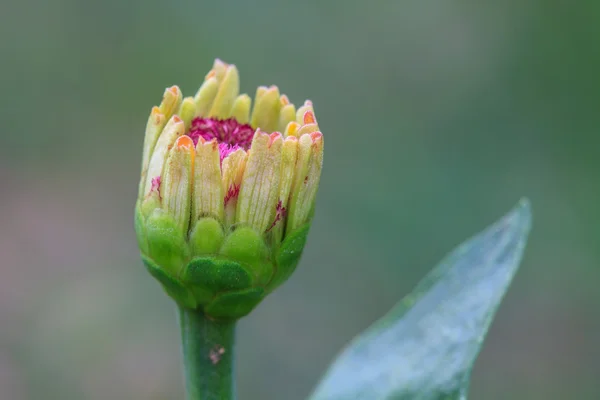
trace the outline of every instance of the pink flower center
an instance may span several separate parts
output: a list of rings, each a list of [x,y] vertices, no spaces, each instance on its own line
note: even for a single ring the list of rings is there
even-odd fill
[[[218,139],[219,147],[221,161],[230,154],[240,148],[247,150],[249,149],[255,132],[249,124],[242,124],[233,118],[222,120],[210,118],[205,118],[197,117],[192,122],[189,134],[196,146],[200,137],[206,140]]]

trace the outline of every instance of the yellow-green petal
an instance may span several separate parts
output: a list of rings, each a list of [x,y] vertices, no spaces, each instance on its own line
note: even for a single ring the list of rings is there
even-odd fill
[[[177,138],[185,133],[185,126],[182,120],[175,114],[166,125],[159,137],[152,155],[150,159],[146,180],[144,187],[144,194],[149,194],[152,188],[152,180],[162,176],[164,166],[169,149],[172,147]]]
[[[159,107],[160,112],[165,116],[166,120],[169,120],[179,108],[181,104],[182,100],[182,93],[178,86],[175,85],[165,90],[162,101]]]
[[[161,193],[163,201],[163,208],[174,220],[183,232],[187,233],[190,217],[190,210],[194,157],[195,150],[193,142],[191,138],[187,136],[180,136],[173,147],[170,151],[165,167],[163,180],[161,184]]]
[[[306,222],[309,217],[313,207],[320,178],[323,158],[323,140],[321,132],[313,132],[315,133],[302,135],[299,141],[297,168],[295,174],[290,201],[286,232],[289,233]]]
[[[191,122],[195,115],[196,109],[196,105],[195,101],[193,97],[186,97],[182,102],[182,103],[178,110],[177,115],[181,118],[185,125],[186,131],[190,128]]]
[[[266,91],[260,87],[257,91],[254,108],[252,113],[251,122],[252,127],[256,129],[260,129],[265,132],[269,133],[273,132],[278,128],[279,120],[279,113],[281,106],[279,91],[276,86],[272,86]]]
[[[224,214],[225,226],[228,227],[232,225],[235,221],[235,217],[240,187],[247,161],[247,153],[242,149],[238,149],[226,157],[222,163],[222,189],[224,208]]]
[[[196,146],[196,155],[194,165],[194,185],[192,205],[192,224],[202,217],[209,216],[221,221],[223,217],[223,206],[221,184],[220,159],[219,155],[218,144],[216,140],[206,141],[201,137]]]
[[[216,77],[210,77],[204,81],[196,94],[194,98],[196,105],[196,109],[195,116],[202,117],[206,117],[208,113],[211,108],[218,91],[219,85]]]
[[[208,115],[213,118],[222,119],[230,118],[230,114],[234,102],[239,93],[239,74],[235,65],[229,65],[226,69],[223,79],[220,83],[219,88]]]
[[[166,120],[164,114],[161,113],[159,107],[153,107],[147,123],[146,128],[143,148],[142,169],[138,195],[140,198],[143,196],[150,159],[153,152],[159,136],[167,121]]]
[[[233,104],[231,112],[231,117],[235,118],[240,124],[246,124],[249,122],[249,118],[251,105],[251,98],[246,94],[242,94],[236,98]]]
[[[290,193],[292,186],[297,161],[298,149],[298,138],[291,136],[286,138],[283,144],[282,155],[281,181],[280,186],[279,200],[283,208],[287,208]]]
[[[290,122],[295,120],[296,116],[296,112],[294,104],[286,104],[281,107],[279,118],[278,127],[278,131],[285,132],[286,128]]]
[[[279,186],[281,178],[281,164],[282,156],[281,152],[283,143],[281,134],[275,133],[269,135],[258,130],[253,139],[247,163],[241,184],[236,213],[235,222],[249,224],[260,232],[264,232],[274,220],[279,193]]]

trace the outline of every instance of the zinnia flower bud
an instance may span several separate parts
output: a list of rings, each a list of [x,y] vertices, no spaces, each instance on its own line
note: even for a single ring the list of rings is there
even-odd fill
[[[135,226],[142,258],[150,273],[160,282],[167,293],[182,306],[201,310],[212,318],[239,318],[247,314],[269,293],[288,279],[298,263],[305,243],[313,213],[323,160],[323,136],[319,130],[311,101],[307,101],[297,110],[276,86],[257,88],[253,109],[251,98],[245,94],[239,94],[239,75],[236,67],[217,60],[196,95],[185,99],[176,85],[166,90],[161,105],[152,109],[146,128],[138,199],[136,205]]]

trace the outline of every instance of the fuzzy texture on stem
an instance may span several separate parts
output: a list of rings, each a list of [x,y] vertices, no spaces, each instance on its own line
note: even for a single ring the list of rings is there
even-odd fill
[[[186,400],[234,400],[235,392],[233,376],[233,369],[235,329],[235,321],[218,321],[207,318],[202,312],[180,306],[179,313],[185,374]]]

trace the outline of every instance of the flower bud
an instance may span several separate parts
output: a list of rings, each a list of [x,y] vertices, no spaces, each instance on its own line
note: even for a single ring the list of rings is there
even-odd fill
[[[176,86],[167,89],[161,105],[153,108],[146,127],[138,198],[136,206],[135,227],[143,261],[149,271],[162,285],[166,293],[182,306],[201,310],[213,319],[237,319],[247,314],[268,294],[284,282],[294,271],[303,250],[312,218],[323,158],[323,137],[317,124],[312,103],[308,101],[297,110],[276,86],[257,88],[253,109],[249,95],[239,93],[239,73],[235,66],[217,59],[195,96],[184,98]]]

